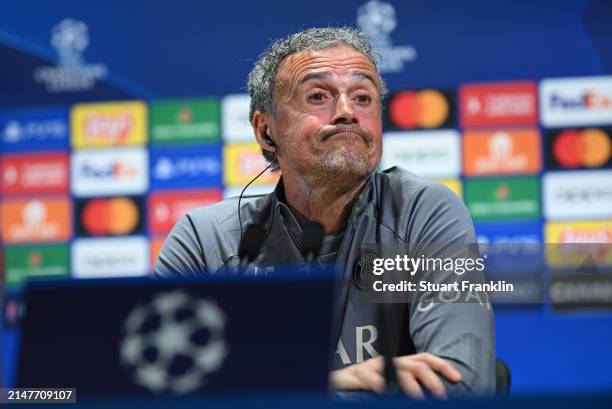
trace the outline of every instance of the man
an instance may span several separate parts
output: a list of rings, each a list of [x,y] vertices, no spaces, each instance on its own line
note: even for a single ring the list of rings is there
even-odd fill
[[[463,203],[447,189],[399,168],[376,172],[382,153],[382,100],[386,92],[367,38],[358,30],[339,28],[308,29],[274,43],[262,56],[249,75],[248,85],[251,98],[250,116],[256,139],[267,159],[283,173],[274,193],[260,198],[243,200],[240,210],[242,226],[239,222],[236,198],[193,210],[178,222],[163,246],[155,270],[158,276],[215,274],[236,263],[241,232],[250,222],[263,226],[267,233],[257,264],[264,268],[276,265],[305,262],[299,248],[303,222],[313,220],[322,223],[326,234],[319,261],[334,262],[347,278],[351,276],[362,245],[366,243],[402,245],[416,255],[421,243],[475,243],[475,237],[470,217]],[[494,392],[495,343],[492,314],[488,303],[430,303],[423,309],[423,299],[415,297],[407,304],[391,306],[390,315],[402,317],[398,324],[399,354],[395,361],[399,386],[414,399],[432,395],[441,399],[450,394]],[[354,285],[342,293],[343,319],[330,384],[333,389],[384,391],[383,362],[379,352],[376,309]]]

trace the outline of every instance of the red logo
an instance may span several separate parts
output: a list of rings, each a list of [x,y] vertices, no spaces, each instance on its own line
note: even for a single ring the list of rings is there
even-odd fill
[[[439,90],[429,89],[425,89],[420,91],[402,91],[392,96],[390,100],[388,114],[393,126],[404,129],[421,128],[427,129],[443,127],[448,122],[450,113],[450,104],[447,96]]]
[[[94,236],[109,235],[124,235],[138,233],[138,230],[142,228],[140,204],[138,198],[130,197],[114,197],[112,198],[98,198],[77,202],[79,217],[79,233],[82,233]]]
[[[6,155],[1,161],[0,169],[1,177],[1,192],[6,195],[17,194],[63,193],[68,192],[69,178],[68,153],[48,153],[46,154],[24,154]]]
[[[554,157],[560,166],[567,168],[576,168],[583,167],[592,168],[606,165],[609,161],[612,155],[612,137],[602,129],[594,128],[579,130],[568,129],[561,132],[557,135],[552,144],[552,152]]]
[[[150,233],[159,234],[163,234],[168,233],[180,218],[190,210],[196,207],[208,205],[221,200],[223,192],[219,189],[205,189],[203,190],[175,191],[167,191],[151,193],[148,199],[148,204],[149,214],[148,221]]]
[[[460,118],[462,126],[467,127],[474,126],[519,125],[536,125],[538,117],[537,106],[537,86],[535,82],[529,81],[517,82],[463,85],[459,90]]]

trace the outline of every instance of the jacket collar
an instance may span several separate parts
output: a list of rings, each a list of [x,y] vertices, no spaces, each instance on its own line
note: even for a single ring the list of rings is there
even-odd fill
[[[260,221],[263,228],[269,228],[273,218],[275,218],[274,213],[281,214],[292,213],[286,202],[283,180],[282,175],[273,192],[262,197],[263,202],[263,206],[256,206],[261,210],[261,214],[253,216],[255,222]],[[367,207],[375,201],[376,181],[376,172],[372,172],[368,178],[368,180],[354,203],[350,213],[347,225],[351,223],[363,213]]]

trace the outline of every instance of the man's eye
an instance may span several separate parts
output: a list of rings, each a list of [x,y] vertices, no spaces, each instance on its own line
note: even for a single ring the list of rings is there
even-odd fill
[[[358,95],[356,99],[358,103],[365,104],[371,102],[371,98],[369,95],[365,95],[365,94],[363,95]]]
[[[321,102],[324,100],[325,96],[323,93],[316,93],[314,94],[313,94],[308,97],[309,101],[317,102]]]

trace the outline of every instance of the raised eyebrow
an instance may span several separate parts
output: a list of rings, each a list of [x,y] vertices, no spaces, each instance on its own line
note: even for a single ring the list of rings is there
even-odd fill
[[[374,85],[377,87],[379,86],[372,76],[367,73],[363,72],[356,72],[351,75],[363,78],[369,80]]]
[[[301,85],[310,80],[316,79],[323,80],[331,78],[331,73],[327,72],[315,72],[306,75],[301,79],[298,85]],[[367,73],[363,72],[354,72],[350,76],[366,79],[370,81],[374,86],[378,87],[377,83],[373,77]]]
[[[311,73],[304,76],[300,81],[298,85],[301,85],[310,80],[315,79],[323,80],[324,79],[328,79],[331,77],[331,73],[327,72],[314,72],[316,73]]]

